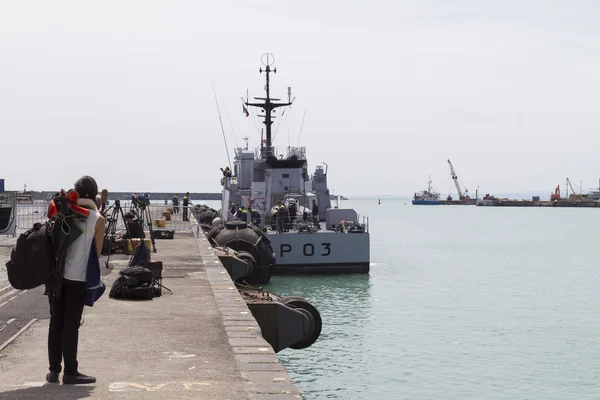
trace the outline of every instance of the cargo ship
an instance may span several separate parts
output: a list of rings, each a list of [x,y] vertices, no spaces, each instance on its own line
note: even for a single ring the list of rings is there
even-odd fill
[[[432,189],[432,183],[431,178],[429,175],[428,185],[427,189],[422,191],[419,193],[415,193],[412,202],[413,205],[439,205],[443,203],[440,199],[440,194]]]

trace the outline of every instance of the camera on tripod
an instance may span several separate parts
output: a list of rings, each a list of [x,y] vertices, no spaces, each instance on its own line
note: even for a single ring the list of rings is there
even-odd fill
[[[134,207],[142,209],[150,205],[150,200],[148,194],[140,194],[136,197],[133,193],[132,196],[132,204]]]

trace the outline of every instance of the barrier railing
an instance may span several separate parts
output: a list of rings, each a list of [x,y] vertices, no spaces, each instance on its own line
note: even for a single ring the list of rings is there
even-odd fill
[[[195,227],[196,221],[192,212],[193,206],[184,207],[180,204],[177,208],[171,205],[161,205],[151,204],[149,208],[153,221],[153,229],[165,229],[177,231],[182,231],[189,230]]]
[[[16,208],[16,216],[17,232],[21,233],[31,228],[36,223],[44,223],[47,219],[47,212],[49,203],[45,202],[41,202],[39,203],[17,203]]]
[[[183,217],[186,211],[184,207],[180,205],[177,209],[171,205],[162,205],[152,204],[147,207],[152,220],[153,229],[167,229],[177,231],[183,231],[195,228],[197,224],[192,211],[192,206],[187,207],[187,221]],[[17,231],[21,233],[30,228],[36,223],[44,223],[47,219],[48,202],[40,202],[38,203],[18,203],[16,207],[16,217]],[[120,202],[120,209],[115,212],[114,205],[105,212],[106,219],[113,218],[117,219],[114,225],[117,231],[124,231],[125,227],[123,219],[124,215],[133,210],[137,210],[136,214],[139,218],[140,208],[136,209],[130,202]],[[148,231],[147,222],[149,221],[144,221],[145,230]]]

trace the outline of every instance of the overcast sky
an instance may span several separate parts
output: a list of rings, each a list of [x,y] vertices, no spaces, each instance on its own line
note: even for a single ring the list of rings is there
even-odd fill
[[[70,187],[82,173],[96,177],[101,188],[117,191],[219,192],[220,167],[228,163],[212,87],[216,89],[230,154],[246,135],[254,148],[260,139],[255,119],[243,115],[240,96],[263,96],[264,76],[258,73],[262,53],[275,54],[277,73],[272,80],[272,96],[284,98],[290,85],[297,102],[278,122],[275,145],[284,150],[288,143],[306,145],[311,172],[321,161],[329,164],[329,188],[340,194],[410,194],[425,188],[429,174],[444,196],[451,187],[447,158],[451,159],[462,182],[473,194],[478,183],[481,191],[495,193],[539,191],[545,195],[568,176],[585,190],[597,185],[600,174],[600,110],[600,1],[416,1],[389,0],[217,1],[2,1],[0,8],[0,174],[9,189],[53,190]]]

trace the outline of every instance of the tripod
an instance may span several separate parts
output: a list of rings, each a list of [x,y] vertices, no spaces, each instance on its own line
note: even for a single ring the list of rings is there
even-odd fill
[[[155,239],[153,233],[152,221],[152,217],[150,212],[147,207],[147,204],[137,202],[133,204],[136,209],[136,214],[138,215],[138,219],[144,224],[145,223],[148,227],[150,235],[152,246],[152,252],[156,253],[157,252],[155,244]]]
[[[129,227],[125,219],[123,211],[120,205],[120,200],[115,200],[114,204],[105,211],[106,215],[112,208],[112,213],[106,218],[107,224],[105,230],[103,249],[108,240],[108,256],[105,265],[108,269],[109,266],[110,256],[113,250],[113,244],[115,241],[116,231],[119,213],[125,226],[127,232],[127,236],[130,237]]]

